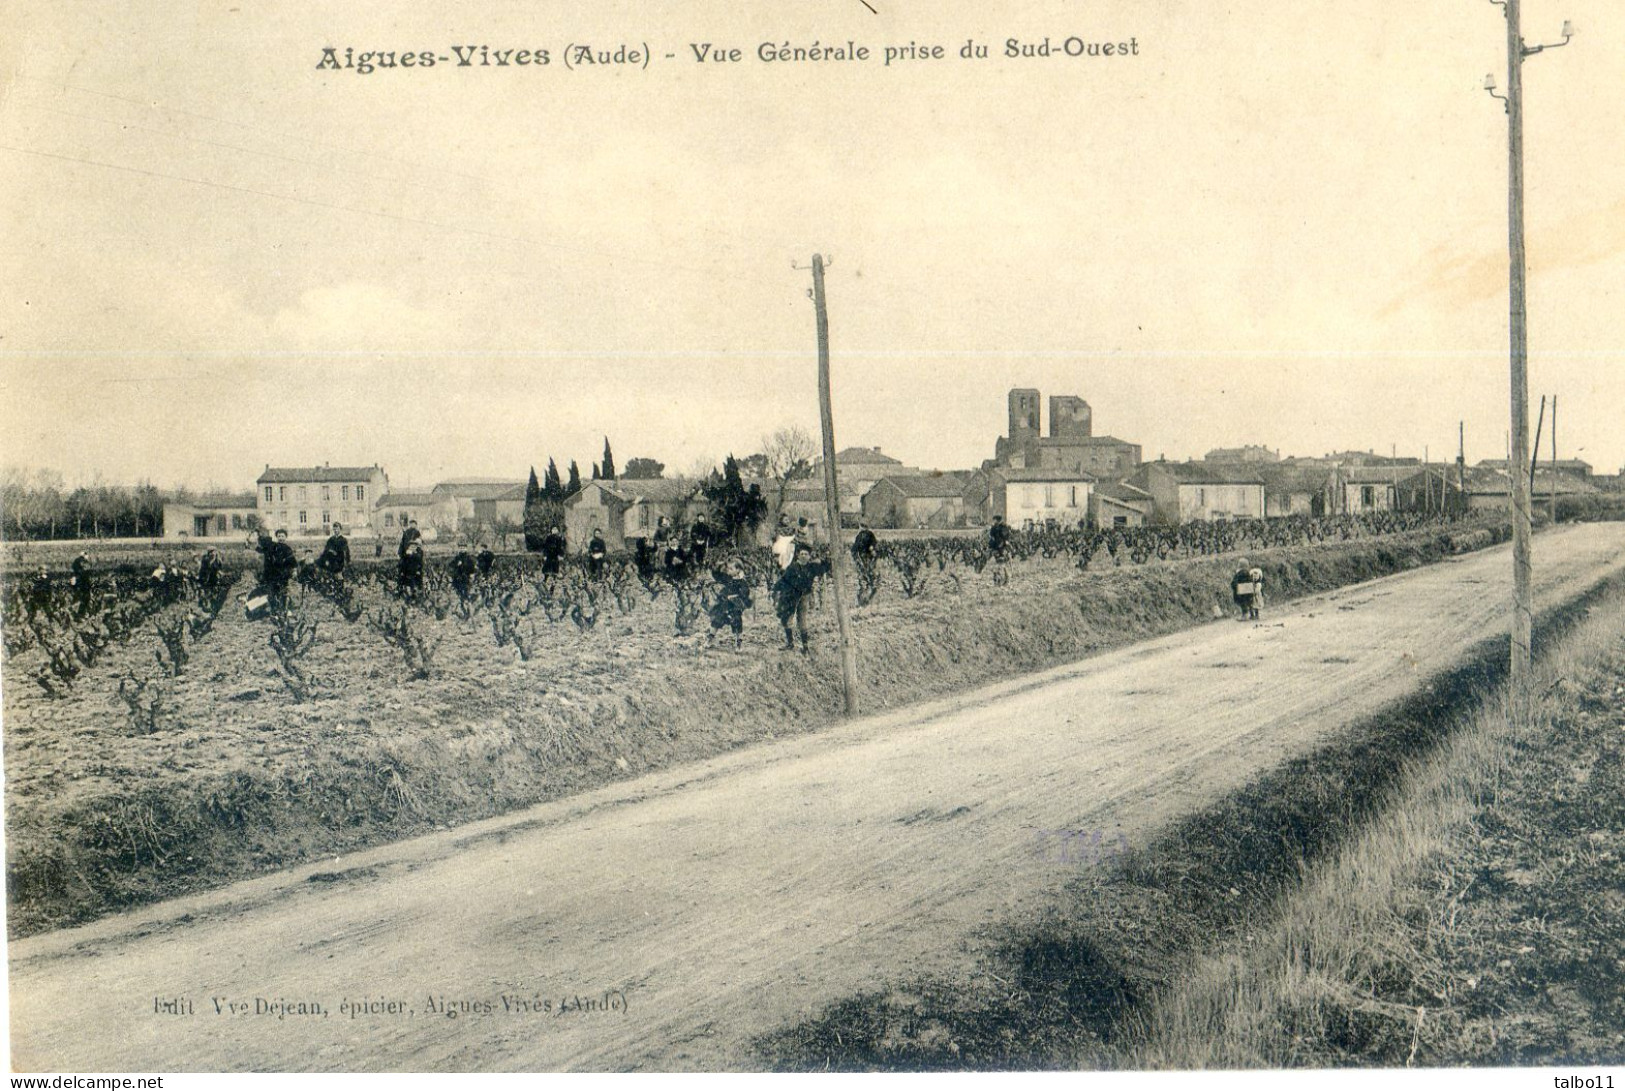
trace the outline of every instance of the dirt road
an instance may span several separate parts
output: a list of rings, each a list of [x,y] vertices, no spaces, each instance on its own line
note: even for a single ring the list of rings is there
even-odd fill
[[[1130,842],[1398,697],[1504,625],[1507,552],[1500,548],[1271,610],[1261,625],[1221,622],[966,695],[635,780],[532,810],[11,945],[12,1064],[32,1070],[601,1070],[739,1067],[750,1063],[742,1044],[836,999],[921,970],[952,971],[968,931],[1056,888],[1078,864],[1057,863],[1052,831],[1094,831]],[[1625,525],[1563,527],[1537,540],[1537,588],[1543,607],[1574,596],[1625,564]],[[369,1004],[357,1018],[341,1006],[356,999]]]

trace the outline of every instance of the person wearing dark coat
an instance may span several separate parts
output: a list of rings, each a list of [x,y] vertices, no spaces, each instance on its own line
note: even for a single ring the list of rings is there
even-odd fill
[[[47,566],[41,565],[30,581],[26,598],[27,614],[31,620],[39,611],[48,611],[51,594],[51,579]]]
[[[398,556],[403,559],[406,557],[409,545],[415,542],[419,543],[421,553],[421,544],[422,536],[415,520],[411,520],[402,534],[398,548]]]
[[[1244,621],[1255,615],[1256,584],[1253,579],[1253,571],[1247,559],[1243,558],[1239,561],[1240,566],[1231,579],[1231,584],[1233,600],[1240,613],[1239,620]]]
[[[71,564],[70,584],[73,588],[78,613],[82,615],[89,611],[93,593],[90,559],[87,552],[81,551]]]
[[[461,600],[466,602],[470,599],[472,581],[477,568],[476,559],[466,550],[460,550],[454,557],[451,563],[451,583]]]
[[[348,539],[344,536],[342,525],[334,523],[333,532],[326,542],[323,552],[315,563],[318,569],[334,576],[341,575],[352,559]]]
[[[713,533],[703,516],[694,520],[689,537],[690,544],[689,561],[694,571],[698,571],[704,565],[709,546],[712,542]]]
[[[865,567],[874,563],[878,543],[876,535],[866,522],[861,522],[859,532],[855,535],[851,548],[851,554],[856,564],[860,567]]]
[[[586,551],[588,573],[591,578],[597,579],[603,575],[608,552],[607,543],[600,529],[595,528],[592,532]]]
[[[988,532],[988,540],[989,548],[996,558],[1002,560],[1009,544],[1011,533],[1010,528],[1001,515],[994,515],[992,524]]]
[[[197,577],[199,588],[206,592],[214,591],[219,587],[222,571],[222,563],[218,550],[210,547],[200,558]]]
[[[543,559],[542,570],[543,575],[557,575],[561,570],[562,562],[567,550],[567,539],[557,526],[549,528],[541,543],[541,550]]]
[[[274,539],[262,531],[258,532],[256,548],[263,556],[261,583],[275,606],[285,602],[289,583],[295,575],[299,565],[298,559],[292,547],[287,544],[287,529],[277,529]]]
[[[741,561],[734,556],[724,566],[713,570],[712,577],[716,584],[715,598],[709,611],[713,640],[719,631],[725,627],[732,630],[735,650],[741,649],[743,641],[742,634],[744,611],[752,606],[751,590]]]
[[[398,565],[398,581],[401,592],[410,597],[422,591],[424,584],[424,556],[420,537],[405,544]]]
[[[634,561],[639,577],[646,581],[654,578],[656,566],[656,551],[648,538],[638,538],[634,553]]]
[[[486,543],[481,543],[481,547],[476,557],[476,562],[479,575],[483,578],[489,576],[494,566],[495,555]]]
[[[816,580],[831,571],[828,562],[814,561],[811,547],[798,543],[789,566],[779,576],[773,587],[776,614],[782,627],[785,639],[785,650],[795,650],[797,636],[803,653],[809,651],[808,616],[808,603]],[[792,619],[795,623],[795,634],[792,633]]]

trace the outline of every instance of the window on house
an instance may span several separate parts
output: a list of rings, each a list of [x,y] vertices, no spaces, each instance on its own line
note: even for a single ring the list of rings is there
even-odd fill
[[[1075,508],[1079,505],[1078,496],[1078,488],[1075,484],[1070,487],[1070,495],[1069,506]]]
[[[331,489],[330,485],[323,485],[321,489],[321,499],[328,502],[331,498]]]
[[[1054,486],[1047,483],[1044,487],[1044,503],[1045,507],[1054,507]]]
[[[1198,487],[1195,491],[1196,503],[1199,506],[1206,506],[1206,501],[1205,488]]]
[[[241,515],[234,514],[231,518],[231,523],[234,530],[239,529],[243,529],[243,521]]]
[[[1127,525],[1127,517],[1123,515],[1118,515],[1113,517],[1113,526],[1123,526]]]
[[[300,525],[306,525],[308,521],[307,518],[307,512],[302,510],[298,514],[298,521]]]
[[[298,500],[303,501],[308,500],[308,490],[306,486],[298,486],[297,495]]]
[[[393,528],[395,524],[393,514],[386,513],[384,520],[384,526],[387,528]]]
[[[274,490],[273,486],[265,486],[264,493],[264,498],[266,502],[272,502],[274,499]]]
[[[1370,507],[1374,505],[1375,491],[1373,486],[1363,486],[1361,490],[1361,500],[1362,506]]]
[[[278,489],[278,502],[286,502],[287,498],[287,486],[280,486]]]
[[[365,486],[361,485],[357,485],[355,491],[355,499],[358,501],[365,501]]]
[[[341,500],[346,501],[350,500],[350,486],[344,484],[341,488]]]
[[[329,511],[322,511],[322,522],[325,527],[331,524],[331,517]]]

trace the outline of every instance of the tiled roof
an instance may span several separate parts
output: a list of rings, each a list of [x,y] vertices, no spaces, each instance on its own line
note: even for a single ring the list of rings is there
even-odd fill
[[[1095,476],[1084,471],[1061,468],[1040,467],[1038,468],[1000,468],[994,471],[1006,481],[1021,482],[1060,482],[1071,483],[1096,481]]]
[[[294,483],[304,483],[369,482],[374,475],[381,472],[381,468],[375,465],[367,467],[336,467],[326,466],[305,468],[269,467],[257,478],[257,484]]]
[[[905,475],[889,476],[876,483],[876,489],[883,483],[889,483],[909,498],[935,498],[958,497],[962,495],[966,483],[955,474],[937,475]]]
[[[399,507],[425,507],[432,506],[440,500],[430,491],[393,491],[380,498],[374,508]]]
[[[499,479],[462,479],[438,483],[432,491],[437,494],[467,499],[490,499],[499,497],[516,487],[521,489],[521,498],[528,482]]]

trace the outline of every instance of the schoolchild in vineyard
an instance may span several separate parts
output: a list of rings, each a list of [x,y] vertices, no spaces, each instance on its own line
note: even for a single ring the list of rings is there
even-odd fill
[[[487,543],[482,541],[476,557],[477,570],[482,579],[489,576],[494,567],[495,555]]]
[[[603,575],[608,552],[607,544],[600,529],[594,528],[588,543],[586,552],[588,575],[595,580]]]
[[[697,518],[692,525],[689,536],[689,563],[694,571],[699,571],[705,563],[709,547],[712,542],[712,530],[702,515]]]
[[[559,575],[563,559],[567,550],[567,539],[559,527],[555,525],[549,528],[541,543],[542,561],[542,574],[547,575]]]
[[[42,564],[30,581],[26,598],[27,617],[31,620],[40,612],[48,612],[51,595],[52,584],[50,575],[46,566]]]
[[[89,613],[93,595],[93,583],[91,573],[91,562],[87,552],[81,551],[71,564],[70,586],[73,590],[76,609],[81,616]]]
[[[424,558],[421,535],[403,544],[398,566],[398,583],[402,594],[408,597],[414,597],[424,589]]]
[[[342,525],[334,523],[332,532],[325,545],[323,552],[316,562],[319,569],[333,576],[339,576],[350,563],[351,555],[348,541],[344,534]]]
[[[273,538],[260,531],[257,536],[256,548],[262,555],[261,585],[269,595],[273,605],[279,607],[285,604],[288,586],[298,567],[298,559],[288,542],[286,529],[278,529]]]
[[[477,567],[476,559],[465,549],[459,551],[454,557],[451,564],[451,584],[462,602],[468,602],[472,593],[472,583]]]
[[[219,586],[223,567],[220,555],[216,548],[209,547],[199,560],[197,578],[200,589],[207,591],[215,591]]]
[[[409,546],[414,543],[418,543],[421,554],[421,542],[422,536],[417,524],[416,520],[410,520],[407,526],[403,531],[398,548],[398,557],[402,559],[406,557]]]
[[[830,571],[829,562],[814,561],[811,547],[801,542],[795,546],[790,565],[781,573],[773,588],[776,614],[782,627],[785,640],[784,650],[795,650],[797,637],[803,654],[809,651],[808,615],[811,595],[817,579]],[[796,632],[792,633],[792,619]]]
[[[752,597],[743,562],[737,557],[731,557],[722,567],[713,570],[712,575],[716,585],[714,602],[710,609],[711,636],[714,641],[717,633],[724,628],[731,629],[735,651],[743,648],[743,612],[752,606]]]

